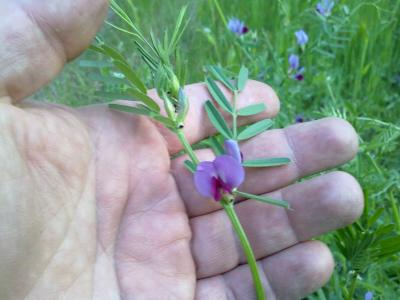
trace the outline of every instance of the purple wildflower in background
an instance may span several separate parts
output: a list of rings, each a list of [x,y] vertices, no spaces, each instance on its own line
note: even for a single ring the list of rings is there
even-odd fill
[[[291,69],[293,70],[297,70],[299,67],[299,56],[294,54],[291,54],[289,57],[289,64]]]
[[[303,123],[304,121],[304,117],[300,114],[298,115],[296,115],[295,119],[295,123]]]
[[[304,78],[303,74],[304,70],[304,68],[302,67],[300,67],[300,63],[299,56],[294,54],[291,54],[289,57],[289,64],[290,68],[289,69],[289,73],[294,73],[292,76],[292,78],[298,80],[298,81],[302,81]]]
[[[373,293],[369,291],[365,294],[364,299],[365,300],[372,300],[373,298]]]
[[[305,31],[301,29],[301,30],[295,32],[295,35],[297,39],[297,42],[300,47],[304,47],[307,44],[308,40],[308,36]]]
[[[232,140],[227,140],[225,143],[225,150],[227,154],[218,156],[212,161],[204,161],[198,164],[194,177],[194,181],[197,191],[202,195],[206,197],[211,197],[218,202],[222,199],[224,193],[232,193],[233,189],[239,186],[244,180],[245,174],[244,169],[241,164],[241,154],[237,142]]]
[[[229,30],[239,36],[246,34],[249,30],[245,23],[237,18],[230,18],[230,19],[227,26]]]
[[[330,15],[335,3],[333,0],[321,0],[316,6],[316,11],[323,16],[326,17]]]

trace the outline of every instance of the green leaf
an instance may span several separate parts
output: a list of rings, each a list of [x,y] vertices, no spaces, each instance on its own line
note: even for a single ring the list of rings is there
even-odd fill
[[[196,168],[195,164],[191,161],[189,160],[185,160],[184,163],[185,167],[192,173],[195,173],[196,169]]]
[[[132,89],[134,88],[130,88],[127,90],[127,94],[128,93],[138,100],[139,100],[145,104],[149,109],[155,112],[160,112],[160,108],[158,104],[151,98],[145,94],[138,90]]]
[[[239,191],[236,191],[236,194],[243,197],[248,199],[252,199],[263,202],[269,204],[282,207],[289,209],[290,209],[290,206],[288,202],[281,200],[273,199],[268,197],[257,195],[255,195]]]
[[[205,81],[207,85],[209,91],[212,96],[217,103],[226,111],[231,114],[233,114],[233,110],[231,105],[227,99],[214,80],[209,77],[206,77]]]
[[[110,109],[136,114],[148,116],[153,116],[154,113],[146,107],[142,105],[139,105],[135,107],[123,105],[121,104],[111,103],[108,105]]]
[[[221,69],[216,66],[208,66],[207,68],[211,74],[213,74],[214,77],[223,83],[226,87],[232,91],[236,91],[237,90],[236,87],[234,87],[229,78],[223,73]]]
[[[103,53],[107,55],[114,60],[124,62],[122,63],[127,63],[126,60],[123,55],[113,48],[106,45],[102,45],[101,48],[103,51]]]
[[[225,151],[223,147],[216,136],[211,136],[207,141],[209,146],[213,151],[215,155],[222,155],[226,152]]]
[[[125,93],[123,92],[112,92],[102,91],[99,91],[95,92],[95,94],[96,96],[101,97],[112,100],[130,100],[131,97]]]
[[[174,122],[168,118],[160,115],[155,115],[151,117],[157,121],[161,122],[162,124],[168,128],[173,129],[176,127]]]
[[[143,93],[145,94],[147,93],[147,89],[145,85],[141,80],[137,74],[126,64],[124,62],[115,60],[113,63],[126,77],[129,81]]]
[[[206,100],[208,101],[205,104],[205,108],[207,113],[210,120],[213,125],[217,130],[219,132],[226,138],[228,139],[232,139],[233,137],[232,133],[221,114],[210,100]]]
[[[254,123],[242,131],[238,136],[238,140],[245,140],[255,136],[261,133],[266,130],[272,126],[272,121],[268,119]]]
[[[239,73],[238,77],[237,86],[238,90],[241,91],[245,88],[246,83],[248,79],[249,71],[246,67],[242,66]]]
[[[246,167],[272,167],[285,165],[291,162],[292,161],[288,158],[283,157],[279,158],[266,158],[251,160],[247,160],[242,163],[243,166]]]
[[[267,106],[263,103],[259,103],[251,105],[245,107],[238,110],[238,115],[241,116],[248,116],[257,114],[262,112],[265,111],[266,107]]]
[[[107,61],[103,61],[85,60],[80,60],[78,63],[80,67],[91,68],[101,68],[112,67],[113,65],[111,62]]]

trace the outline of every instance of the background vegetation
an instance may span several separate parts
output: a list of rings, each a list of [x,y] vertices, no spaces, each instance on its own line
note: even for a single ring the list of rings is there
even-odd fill
[[[327,116],[338,116],[351,122],[360,135],[361,146],[358,157],[341,169],[353,174],[360,182],[364,190],[366,201],[364,214],[356,224],[321,237],[333,250],[337,266],[329,284],[307,299],[363,299],[368,291],[374,293],[374,299],[400,299],[400,219],[399,215],[400,181],[400,95],[400,29],[399,25],[400,0],[365,1],[351,0],[336,1],[330,16],[324,17],[315,12],[317,1],[301,0],[276,1],[256,0],[243,1],[235,0],[178,0],[168,1],[146,0],[118,0],[146,33],[151,27],[156,35],[163,33],[166,28],[172,28],[179,10],[183,5],[188,4],[191,21],[181,43],[182,54],[188,70],[186,83],[203,81],[203,66],[207,64],[219,64],[237,73],[242,63],[250,69],[251,77],[267,83],[275,89],[282,102],[281,113],[275,121],[275,127],[282,127],[295,122],[296,116],[301,115],[306,121]],[[68,66],[58,79],[38,93],[35,97],[74,106],[108,101],[95,81],[100,79],[93,60],[99,58],[96,54],[88,52]],[[112,30],[110,26],[105,25],[101,32],[102,38],[123,52],[144,78],[149,78],[149,74],[140,60],[130,37]],[[293,53],[300,55],[300,64],[305,68],[303,81],[298,81],[288,76],[288,56]],[[231,17],[237,17],[245,22],[251,31],[240,38],[227,29],[225,21]],[[294,32],[303,28],[310,38],[303,52],[297,45]],[[117,25],[120,21],[110,12],[109,20]],[[113,83],[107,83],[106,88],[113,90]]]

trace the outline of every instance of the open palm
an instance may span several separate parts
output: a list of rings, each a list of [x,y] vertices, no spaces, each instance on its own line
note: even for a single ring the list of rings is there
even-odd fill
[[[180,150],[179,144],[169,132],[147,119],[111,111],[102,105],[73,110],[68,108],[26,101],[13,105],[53,78],[67,60],[75,56],[86,47],[101,22],[106,6],[102,1],[72,1],[54,6],[54,1],[0,1],[0,5],[5,8],[0,14],[0,43],[5,46],[0,51],[0,277],[0,299],[251,299],[255,297],[250,276],[244,257],[228,220],[218,203],[203,198],[195,192],[190,174],[184,169],[181,157],[171,161],[169,156]],[[249,200],[237,203],[237,209],[264,274],[263,280],[270,299],[297,299],[321,286],[329,278],[333,265],[329,250],[320,242],[308,241],[312,237],[352,222],[362,211],[362,194],[356,181],[346,173],[335,172],[291,185],[296,179],[342,163],[352,158],[357,149],[357,138],[350,125],[338,119],[326,119],[268,132],[241,145],[245,158],[289,156],[295,163],[281,168],[249,170],[242,190],[258,194],[271,193],[274,197],[288,200],[293,208],[291,212]],[[190,141],[196,142],[214,133],[204,115],[202,105],[209,96],[202,84],[185,87],[191,104],[185,131]],[[263,117],[272,117],[279,111],[279,103],[272,89],[260,83],[250,81],[239,102],[239,106],[264,100],[268,108]],[[201,160],[212,158],[210,150],[200,150],[198,154]],[[243,125],[256,119],[242,119]]]

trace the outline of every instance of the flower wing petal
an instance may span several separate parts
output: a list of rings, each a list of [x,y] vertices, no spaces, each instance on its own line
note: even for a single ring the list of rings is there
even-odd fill
[[[244,180],[245,174],[244,169],[239,161],[229,155],[221,155],[216,158],[213,163],[218,176],[224,183],[232,189],[239,186]]]
[[[225,152],[229,155],[236,159],[237,161],[241,163],[242,161],[242,157],[239,146],[237,141],[231,139],[227,139],[224,143]]]
[[[204,162],[199,163],[194,174],[194,180],[195,186],[198,192],[202,195],[206,197],[213,197],[215,193],[213,190],[213,183],[212,178],[217,176],[217,173],[215,168],[213,162],[208,161],[204,161]]]

